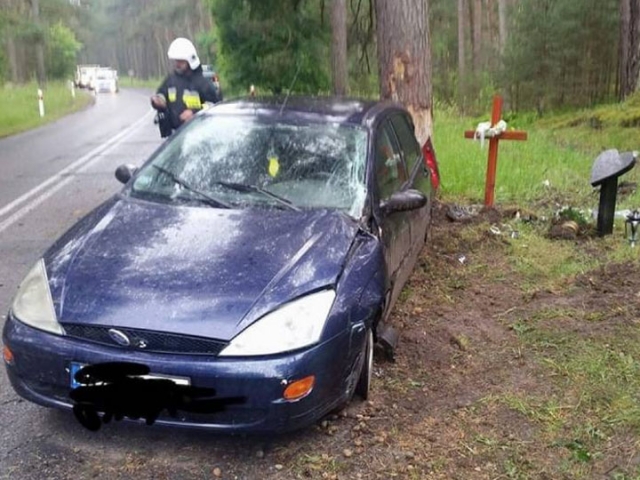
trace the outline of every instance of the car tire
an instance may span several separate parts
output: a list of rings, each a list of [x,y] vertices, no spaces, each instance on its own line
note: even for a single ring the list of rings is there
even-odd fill
[[[373,331],[369,328],[366,334],[365,347],[364,352],[365,356],[362,368],[354,393],[362,399],[366,401],[369,397],[371,382],[373,371],[374,342]]]
[[[364,350],[365,356],[359,376],[356,384],[350,392],[347,392],[346,398],[342,400],[339,404],[329,412],[333,414],[338,414],[347,408],[350,403],[356,395],[365,400],[367,400],[369,395],[369,390],[371,382],[372,372],[373,349],[374,343],[372,329],[367,330]]]

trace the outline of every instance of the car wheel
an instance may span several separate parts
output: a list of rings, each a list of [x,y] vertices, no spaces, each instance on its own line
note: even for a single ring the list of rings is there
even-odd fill
[[[367,400],[369,396],[371,381],[373,373],[374,339],[372,330],[370,329],[366,333],[365,350],[365,356],[361,372],[354,393],[364,400]]]

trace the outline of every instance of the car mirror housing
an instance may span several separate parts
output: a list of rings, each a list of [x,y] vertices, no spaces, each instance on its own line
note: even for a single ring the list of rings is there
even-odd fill
[[[393,194],[388,199],[384,200],[380,203],[380,209],[387,214],[399,212],[415,210],[421,208],[427,204],[427,197],[421,192],[414,189],[410,189],[408,190],[400,191]]]
[[[117,167],[115,172],[115,176],[117,180],[124,184],[128,183],[137,170],[135,166],[128,164],[124,164]]]

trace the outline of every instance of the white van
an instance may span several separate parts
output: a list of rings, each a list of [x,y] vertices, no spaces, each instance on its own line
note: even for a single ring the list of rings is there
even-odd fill
[[[119,91],[118,80],[118,75],[116,70],[109,68],[101,68],[96,70],[96,74],[91,88],[96,91],[96,93],[106,92],[111,93],[116,93]]]
[[[78,65],[76,69],[75,83],[77,87],[82,88],[91,88],[91,80],[95,77],[96,71],[101,66],[93,64],[87,64],[83,65]]]

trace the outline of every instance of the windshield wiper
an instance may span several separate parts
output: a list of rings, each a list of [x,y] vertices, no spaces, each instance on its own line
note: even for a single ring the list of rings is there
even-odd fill
[[[281,204],[292,210],[296,211],[300,211],[300,209],[294,205],[288,200],[265,189],[256,185],[236,183],[230,182],[221,181],[217,181],[213,184],[218,185],[240,192],[257,192],[276,201]]]
[[[157,169],[168,176],[177,184],[189,191],[199,195],[208,205],[218,208],[220,207],[229,209],[232,208],[231,205],[216,199],[208,194],[197,189],[193,187],[174,173],[167,169],[158,165],[152,164],[151,166]]]

